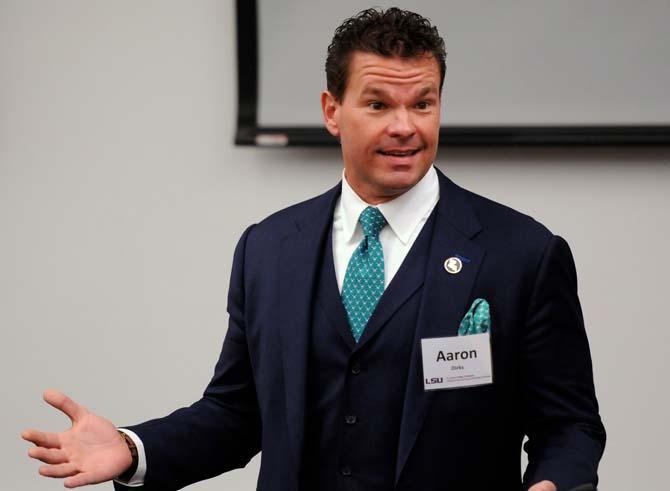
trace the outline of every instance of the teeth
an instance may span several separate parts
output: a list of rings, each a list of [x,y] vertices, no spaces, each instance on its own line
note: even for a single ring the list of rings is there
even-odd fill
[[[387,155],[394,156],[406,156],[411,155],[415,152],[413,151],[409,151],[405,152],[381,152]]]

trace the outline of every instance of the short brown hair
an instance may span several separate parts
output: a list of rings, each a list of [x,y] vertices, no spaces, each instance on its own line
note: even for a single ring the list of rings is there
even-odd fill
[[[367,9],[344,21],[336,30],[328,51],[325,67],[327,80],[327,88],[337,101],[341,101],[345,93],[348,76],[347,71],[352,53],[358,51],[372,53],[380,56],[410,58],[426,54],[432,55],[438,63],[440,70],[440,93],[443,85],[446,69],[446,50],[444,41],[440,36],[436,27],[431,24],[429,20],[415,13],[393,7],[386,10],[374,8]]]

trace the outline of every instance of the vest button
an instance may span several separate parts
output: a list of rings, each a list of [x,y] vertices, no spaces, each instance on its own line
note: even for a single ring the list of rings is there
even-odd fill
[[[341,474],[344,476],[350,476],[352,473],[351,468],[348,466],[343,466],[341,470]]]
[[[356,423],[357,421],[357,417],[354,415],[348,415],[347,417],[346,415],[345,421],[347,424],[352,425]]]
[[[361,370],[360,364],[356,363],[352,366],[351,371],[351,373],[355,375],[356,375],[360,374]]]

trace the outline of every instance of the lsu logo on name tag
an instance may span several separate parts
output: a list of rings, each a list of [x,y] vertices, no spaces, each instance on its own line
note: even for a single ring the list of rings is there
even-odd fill
[[[424,383],[424,390],[448,389],[491,384],[493,381],[491,355],[490,332],[461,336],[434,338],[425,338],[421,340]]]

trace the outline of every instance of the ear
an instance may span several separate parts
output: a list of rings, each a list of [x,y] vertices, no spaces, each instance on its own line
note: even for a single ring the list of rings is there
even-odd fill
[[[338,137],[340,136],[339,123],[339,112],[340,104],[330,92],[326,90],[321,95],[321,102],[324,121],[326,128],[333,136]]]

